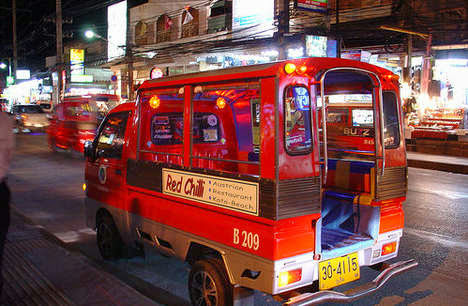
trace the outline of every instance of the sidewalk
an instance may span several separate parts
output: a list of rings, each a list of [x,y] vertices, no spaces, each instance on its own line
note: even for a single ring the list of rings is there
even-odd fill
[[[462,157],[447,156],[427,154],[414,152],[407,152],[408,166],[411,167],[428,169],[449,172],[464,174],[468,174],[468,158]]]
[[[114,276],[100,269],[84,256],[78,253],[73,253],[63,248],[39,228],[31,224],[23,217],[12,211],[12,217],[5,247],[3,272],[4,282],[3,294],[0,305],[10,306],[17,305],[157,305],[155,303],[124,283]]]

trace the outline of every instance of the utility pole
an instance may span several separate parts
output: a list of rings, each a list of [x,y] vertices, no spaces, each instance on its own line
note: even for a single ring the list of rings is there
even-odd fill
[[[282,0],[282,8],[280,7],[279,17],[278,24],[278,39],[279,53],[278,58],[279,60],[283,60],[287,59],[287,51],[286,49],[287,47],[285,39],[285,34],[289,33],[289,16],[289,0]]]
[[[56,60],[56,64],[58,76],[57,87],[57,97],[56,104],[60,103],[62,99],[62,89],[63,85],[62,81],[63,59],[63,52],[62,29],[62,11],[61,0],[56,0],[56,45],[57,51]]]
[[[336,0],[336,15],[335,30],[337,42],[337,58],[341,58],[341,46],[342,40],[340,35],[339,34],[339,16],[340,4],[340,0]]]
[[[12,72],[15,79],[16,79],[17,61],[17,43],[16,16],[16,0],[12,0],[12,20],[13,40],[13,72]],[[11,76],[11,71],[10,74]]]
[[[127,1],[127,28],[126,43],[126,47],[125,52],[126,50],[127,70],[128,77],[127,92],[127,96],[129,101],[133,101],[133,95],[134,90],[133,81],[133,54],[131,37],[130,14],[130,9]]]

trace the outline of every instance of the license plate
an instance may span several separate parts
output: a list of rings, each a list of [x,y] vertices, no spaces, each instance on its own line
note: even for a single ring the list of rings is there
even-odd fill
[[[358,253],[354,253],[343,256],[325,261],[319,263],[319,289],[324,290],[332,288],[340,285],[346,283],[356,280],[360,278],[360,273],[358,257]]]

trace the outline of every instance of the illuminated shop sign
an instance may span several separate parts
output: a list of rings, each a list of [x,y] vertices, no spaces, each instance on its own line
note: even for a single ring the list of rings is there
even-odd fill
[[[76,83],[92,83],[93,81],[93,75],[71,75],[71,82]]]
[[[150,79],[155,79],[163,77],[163,72],[160,68],[156,67],[153,67],[150,72]]]
[[[84,73],[84,49],[70,49],[70,59],[71,71],[71,75],[83,75]]]
[[[24,69],[17,69],[16,72],[16,79],[19,80],[25,80],[30,79],[30,70]]]
[[[247,35],[258,37],[271,37],[274,32],[274,1],[268,0],[258,0],[254,1],[250,0],[233,0],[232,28],[234,32],[241,30],[244,30],[240,32],[243,37]]]
[[[327,4],[328,0],[296,0],[295,2],[295,6],[296,8],[306,10],[318,12],[326,12],[327,10]]]
[[[108,59],[110,60],[115,58],[124,56],[125,54],[126,39],[127,31],[127,1],[123,1],[116,4],[112,5],[108,7]]]
[[[333,39],[330,39],[326,36],[306,35],[305,39],[306,53],[306,57],[337,57],[337,41]]]

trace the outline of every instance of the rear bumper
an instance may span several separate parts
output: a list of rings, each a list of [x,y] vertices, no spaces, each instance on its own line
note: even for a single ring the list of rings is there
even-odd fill
[[[298,306],[318,304],[328,302],[338,302],[342,303],[351,302],[375,291],[382,287],[392,277],[404,272],[417,266],[419,264],[413,259],[406,261],[402,261],[392,264],[384,269],[373,281],[351,289],[342,293],[328,290],[311,293],[305,293],[288,300],[284,305],[293,305]]]

